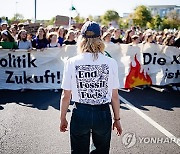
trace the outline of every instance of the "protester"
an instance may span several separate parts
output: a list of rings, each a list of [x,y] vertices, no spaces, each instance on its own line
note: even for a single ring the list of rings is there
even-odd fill
[[[49,44],[46,46],[49,48],[60,47],[60,44],[58,42],[58,34],[55,32],[51,32],[50,34],[49,32],[49,37],[48,38]]]
[[[75,41],[77,42],[78,39],[81,34],[81,31],[80,30],[76,30],[75,33]]]
[[[107,31],[107,27],[104,25],[102,25],[101,28],[101,37],[104,33],[105,32]]]
[[[8,30],[4,30],[2,31],[1,32],[1,36],[2,38],[0,42],[0,47],[1,45],[3,49],[17,49],[18,45],[17,47],[17,44],[14,39],[10,32]]]
[[[112,35],[114,32],[115,28],[111,26],[108,30],[108,32]]]
[[[116,43],[120,43],[118,44],[123,43],[122,39],[120,37],[121,33],[120,29],[115,29],[113,35],[112,39],[111,37],[111,42]]]
[[[17,32],[17,26],[13,25],[10,27],[10,31],[15,41],[17,41],[18,33],[17,35],[18,30]]]
[[[124,43],[127,44],[131,43],[132,42],[132,38],[130,38],[134,35],[132,30],[127,30],[124,37]]]
[[[8,24],[6,22],[2,22],[4,23],[1,23],[1,28],[2,32],[3,30],[7,30],[8,28]]]
[[[139,43],[142,43],[143,41],[143,37],[144,39],[143,34],[141,31],[138,31],[137,35],[139,36],[138,40],[139,38]]]
[[[33,48],[44,50],[42,49],[47,48],[48,43],[49,43],[47,39],[46,38],[46,33],[43,27],[39,27],[37,34],[37,36],[32,40],[32,44]]]
[[[129,43],[134,46],[135,45],[139,44],[139,36],[138,35],[134,35],[130,38],[132,38],[132,43]]]
[[[23,23],[19,23],[18,26],[18,31],[25,29],[24,28],[24,24]]]
[[[120,117],[119,113],[120,105],[118,94],[119,83],[118,74],[118,68],[117,63],[114,59],[107,57],[103,55],[105,46],[100,38],[100,29],[99,25],[94,22],[87,21],[83,26],[81,30],[82,38],[78,43],[78,47],[79,55],[69,59],[66,64],[64,70],[62,85],[63,92],[61,98],[60,130],[62,132],[67,131],[68,121],[67,123],[66,115],[72,94],[72,99],[75,103],[71,119],[70,126],[71,154],[89,154],[90,140],[90,135],[92,132],[92,140],[95,147],[90,153],[105,154],[109,154],[111,136],[112,122],[109,106],[109,103],[111,103],[114,115],[113,129],[116,128],[117,130],[117,134],[121,136],[122,130],[120,122]],[[91,89],[85,88],[90,85]]]
[[[109,32],[105,32],[102,37],[102,39],[106,45],[109,44],[113,44],[111,41],[111,33]]]
[[[64,38],[65,34],[64,27],[62,26],[60,26],[58,30],[58,42],[62,47],[63,41],[64,43]]]
[[[163,44],[163,45],[172,46],[174,46],[175,40],[174,36],[173,35],[169,35],[164,39]]]
[[[157,44],[162,45],[163,44],[163,40],[161,35],[158,35],[158,37],[157,35],[155,39]]]
[[[153,41],[153,37],[152,33],[149,33],[145,34],[145,39],[143,43],[155,43]]]
[[[31,41],[32,44],[32,42],[34,37],[35,37],[33,33],[27,33],[27,40]]]
[[[180,47],[180,31],[179,31],[177,36],[175,40],[174,46],[178,47],[179,49]]]
[[[63,42],[63,44],[68,45],[75,45],[76,43],[75,38],[75,34],[73,30],[69,30],[66,36],[66,40]]]
[[[27,49],[29,51],[33,50],[32,49],[32,45],[31,41],[27,40],[27,31],[23,29],[19,31],[18,36],[18,48],[21,49]]]

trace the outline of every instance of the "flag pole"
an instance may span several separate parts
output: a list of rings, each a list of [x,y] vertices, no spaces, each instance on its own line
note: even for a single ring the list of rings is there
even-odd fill
[[[70,29],[71,23],[71,16],[72,6],[73,0],[71,0],[71,5],[69,18],[69,25],[68,25]]]

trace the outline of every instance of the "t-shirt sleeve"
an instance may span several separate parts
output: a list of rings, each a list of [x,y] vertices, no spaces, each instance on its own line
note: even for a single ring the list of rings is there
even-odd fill
[[[118,66],[116,61],[114,59],[113,62],[113,89],[119,89],[120,86],[119,83],[118,70]]]
[[[72,89],[71,85],[72,75],[72,67],[69,59],[65,64],[63,74],[63,76],[61,88],[65,90],[71,90]]]

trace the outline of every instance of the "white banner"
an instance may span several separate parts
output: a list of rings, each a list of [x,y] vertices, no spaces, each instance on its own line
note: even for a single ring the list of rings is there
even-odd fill
[[[44,50],[43,52],[39,51],[34,51],[28,52],[25,50],[17,50],[14,52],[7,50],[0,49],[0,89],[11,89],[15,90],[24,88],[25,89],[60,89],[62,78],[63,73],[64,63],[67,59],[76,55],[77,51],[76,46],[66,46],[61,48],[52,48]],[[136,46],[132,46],[125,44],[117,45],[111,44],[106,46],[106,50],[112,58],[113,58],[118,62],[119,74],[120,88],[131,88],[135,86],[148,84],[149,85],[163,85],[171,83],[180,83],[180,49],[173,47],[162,46],[153,44],[140,44]]]

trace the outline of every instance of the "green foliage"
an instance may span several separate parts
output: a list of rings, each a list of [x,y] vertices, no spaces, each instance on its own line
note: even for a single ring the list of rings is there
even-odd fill
[[[132,19],[135,25],[142,27],[146,27],[147,22],[151,22],[152,16],[151,17],[151,12],[148,10],[146,6],[142,5],[141,5],[137,7],[136,7],[134,12],[132,16]]]
[[[100,23],[101,23],[101,16],[95,16],[94,19],[95,22]]]
[[[92,15],[89,15],[88,17],[90,21],[94,21],[94,19]]]
[[[27,20],[25,20],[23,15],[18,13],[17,14],[13,14],[15,15],[10,19],[8,20],[8,24],[18,23],[21,22],[25,22]]]
[[[160,29],[162,21],[162,20],[159,15],[157,15],[153,17],[150,22],[147,22],[146,26],[151,29]]]
[[[24,18],[22,14],[16,13],[17,14],[13,14],[15,15],[10,19],[12,22],[15,21],[21,21],[19,22],[24,21]]]
[[[1,17],[2,20],[6,20],[6,17],[4,16]]]
[[[162,25],[162,29],[167,29],[165,28],[169,29],[169,28],[173,29],[174,28],[179,29],[180,27],[180,21],[175,20],[168,18],[164,18],[166,19],[163,19]]]
[[[174,29],[172,28],[180,29],[180,18],[179,14],[175,11],[171,11],[167,16],[168,17],[165,17],[162,21],[162,29],[166,29],[164,28],[170,29],[168,28]]]
[[[103,16],[101,16],[102,25],[103,24],[108,25],[109,22],[114,21],[118,21],[119,19],[119,15],[116,11],[112,10],[108,10],[108,12],[107,10]]]
[[[159,15],[155,15],[157,16],[153,17],[153,21],[154,27],[155,29],[159,29],[162,22],[162,20],[160,16]]]
[[[54,17],[49,20],[45,22],[45,26],[52,25],[54,25],[55,21],[56,18]]]
[[[127,29],[130,25],[129,24],[129,19],[128,18],[126,19],[120,18],[118,22],[119,27],[123,29]]]
[[[77,23],[82,23],[86,20],[84,19],[86,18],[80,17],[79,13],[74,19],[76,22]]]
[[[155,28],[154,21],[152,18],[151,22],[147,22],[146,27],[152,29],[154,29]]]

